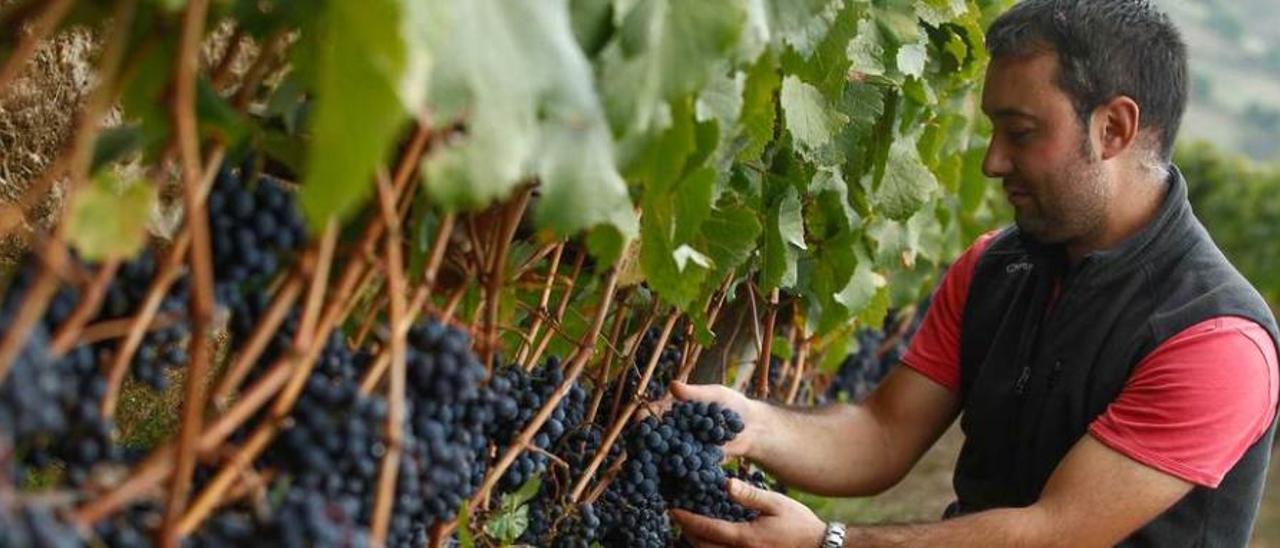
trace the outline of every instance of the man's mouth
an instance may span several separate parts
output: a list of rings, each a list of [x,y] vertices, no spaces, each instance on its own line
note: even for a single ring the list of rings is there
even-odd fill
[[[1016,205],[1028,203],[1032,200],[1032,195],[1024,189],[1006,184],[1005,187],[1006,196],[1010,203]]]

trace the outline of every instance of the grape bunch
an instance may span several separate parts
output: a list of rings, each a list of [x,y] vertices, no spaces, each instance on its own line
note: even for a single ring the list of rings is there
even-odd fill
[[[476,474],[486,449],[485,429],[494,413],[481,386],[485,375],[484,367],[471,349],[471,338],[463,331],[430,319],[412,327],[408,333],[407,373],[408,377],[408,428],[421,445],[409,459],[417,463],[422,505],[419,520],[421,529],[429,530],[437,522],[452,520],[462,503],[473,494],[484,474]]]
[[[48,505],[35,503],[21,504],[8,495],[0,496],[0,547],[75,548],[85,545],[75,527],[55,516],[53,508]]]
[[[188,280],[184,274],[176,280],[162,300],[159,313],[170,321],[176,321],[173,325],[147,332],[131,363],[131,371],[138,380],[157,390],[162,390],[167,387],[168,379],[167,371],[184,366],[188,361],[186,343],[190,333],[187,321],[187,305],[189,301]],[[103,319],[125,318],[139,312],[151,284],[158,272],[154,254],[150,249],[146,249],[135,258],[122,264],[107,289],[99,316]],[[100,343],[99,347],[108,352],[111,343]]]
[[[684,336],[682,330],[676,328],[670,335],[666,344],[660,351],[659,360],[652,376],[644,388],[643,397],[647,400],[656,400],[664,394],[683,358],[683,350]],[[628,399],[636,392],[643,373],[654,353],[662,331],[655,326],[645,332],[635,352],[634,367],[626,370],[624,398]]]
[[[890,311],[881,329],[863,328],[855,333],[857,348],[843,360],[823,400],[838,400],[843,398],[857,402],[866,397],[901,359],[914,335],[919,328],[931,302],[927,298],[916,307],[913,315],[906,318],[899,318],[900,311]],[[893,342],[886,349],[886,341]],[[900,335],[896,333],[901,327],[903,331]],[[901,322],[909,322],[904,327]]]
[[[508,367],[494,377],[489,386],[499,400],[499,412],[487,428],[488,437],[501,449],[510,446],[565,379],[562,365],[557,358],[552,357],[534,373],[529,373],[517,366]],[[570,428],[575,428],[585,420],[588,393],[580,384],[575,382],[566,396],[562,399],[534,438],[533,445],[542,450],[548,450],[555,446]],[[522,453],[503,475],[499,484],[499,491],[513,491],[546,468],[547,456],[539,451],[527,451]]]
[[[565,510],[556,503],[548,483],[544,483],[538,497],[531,502],[528,517],[528,526],[519,540],[533,545],[557,548],[588,548],[601,539],[602,524],[592,503],[583,503],[575,509]]]
[[[61,357],[51,356],[46,322],[37,322],[23,344],[8,373],[0,384],[0,447],[12,447],[16,458],[6,459],[11,465],[7,475],[16,480],[32,470],[45,468],[56,463],[64,465],[67,478],[75,485],[82,484],[95,464],[119,456],[111,436],[112,424],[101,416],[100,405],[106,391],[106,380],[99,375],[93,351],[87,346],[76,347]],[[6,300],[0,313],[0,334],[12,323],[13,302],[21,300],[21,296]]]
[[[714,403],[696,402],[679,402],[661,417],[649,416],[629,427],[625,436],[627,460],[620,473],[603,493],[598,505],[606,544],[649,547],[666,546],[672,534],[666,511],[671,508],[682,508],[699,514],[732,521],[748,521],[755,518],[754,512],[732,501],[727,492],[728,473],[720,464],[724,457],[721,446],[735,437],[744,427],[741,416]]]
[[[207,207],[214,264],[215,291],[221,303],[233,309],[244,286],[269,280],[280,270],[282,255],[295,251],[305,244],[307,235],[302,217],[292,194],[269,177],[263,176],[252,185],[244,180],[252,170],[247,164],[237,170],[225,166],[217,175],[207,200]]]

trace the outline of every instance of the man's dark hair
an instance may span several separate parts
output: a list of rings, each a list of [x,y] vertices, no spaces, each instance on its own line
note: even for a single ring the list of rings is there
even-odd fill
[[[1072,100],[1083,126],[1087,128],[1093,109],[1120,95],[1131,97],[1140,107],[1142,130],[1157,130],[1159,150],[1162,160],[1169,161],[1187,100],[1187,60],[1186,47],[1177,29],[1166,15],[1146,0],[1024,0],[997,18],[987,32],[987,46],[993,58],[1024,56],[1044,52],[1056,52],[1059,63],[1058,84]]]

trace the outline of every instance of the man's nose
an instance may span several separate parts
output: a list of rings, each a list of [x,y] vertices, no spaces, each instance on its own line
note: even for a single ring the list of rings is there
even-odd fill
[[[1005,148],[997,136],[993,136],[989,144],[982,166],[983,173],[988,177],[993,178],[1000,178],[1009,175],[1012,170],[1012,162],[1007,153]]]

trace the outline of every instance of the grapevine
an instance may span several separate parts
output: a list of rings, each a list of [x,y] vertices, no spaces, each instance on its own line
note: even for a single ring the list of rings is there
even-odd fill
[[[17,198],[0,204],[0,236],[23,240],[25,253],[0,267],[0,546],[417,546],[530,544],[561,547],[678,545],[681,534],[667,514],[674,508],[741,523],[758,517],[728,496],[730,478],[785,491],[747,461],[726,458],[724,446],[745,428],[741,415],[715,403],[671,400],[672,381],[719,382],[774,402],[802,405],[861,399],[898,359],[922,317],[921,296],[944,261],[996,214],[973,176],[974,90],[983,62],[981,22],[1000,6],[978,3],[873,6],[846,0],[686,3],[657,0],[593,10],[585,2],[409,1],[331,2],[311,10],[273,1],[187,2],[171,9],[146,3],[18,0],[0,8],[0,21],[27,32],[0,43],[0,99],[41,43],[93,20],[100,53],[93,89],[63,150]],[[59,199],[48,223],[11,222],[54,194]]]

